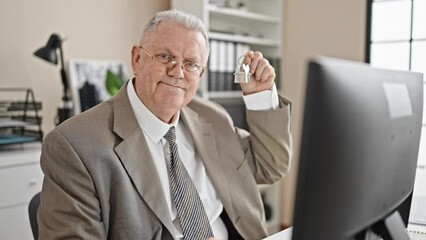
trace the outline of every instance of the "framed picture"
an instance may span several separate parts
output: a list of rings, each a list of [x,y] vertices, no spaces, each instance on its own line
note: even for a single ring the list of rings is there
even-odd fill
[[[74,114],[77,114],[86,110],[96,105],[97,104],[106,100],[115,94],[129,77],[129,73],[126,64],[121,61],[98,60],[78,59],[69,59],[70,87],[74,105]]]

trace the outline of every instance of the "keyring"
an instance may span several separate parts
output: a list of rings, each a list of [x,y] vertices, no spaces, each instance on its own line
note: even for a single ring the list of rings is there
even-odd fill
[[[239,57],[237,61],[237,63],[241,66],[243,62],[242,63],[242,59],[244,59],[245,55],[243,55]]]

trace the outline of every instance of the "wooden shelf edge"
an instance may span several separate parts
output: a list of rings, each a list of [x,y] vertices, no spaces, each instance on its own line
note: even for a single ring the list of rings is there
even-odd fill
[[[247,11],[248,10],[243,10],[232,8],[224,7],[220,7],[210,4],[209,4],[207,8],[210,13],[218,14],[220,15],[224,15],[248,19],[259,21],[261,21],[278,24],[280,21],[280,19],[276,17],[271,17],[271,16],[259,13]]]
[[[279,46],[279,42],[275,40],[263,38],[247,36],[231,34],[232,33],[230,33],[209,32],[208,34],[210,39],[220,40],[238,42],[256,45],[263,46],[277,47]]]

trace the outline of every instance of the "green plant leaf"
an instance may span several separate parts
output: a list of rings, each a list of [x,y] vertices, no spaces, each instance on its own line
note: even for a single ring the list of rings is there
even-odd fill
[[[107,70],[106,79],[106,88],[110,95],[112,96],[116,94],[123,84],[124,83],[120,76],[116,74],[115,74],[109,70]]]

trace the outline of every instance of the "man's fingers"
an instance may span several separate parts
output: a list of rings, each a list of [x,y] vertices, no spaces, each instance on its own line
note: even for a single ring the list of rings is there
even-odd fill
[[[265,81],[269,78],[270,75],[275,75],[275,71],[274,69],[269,63],[267,59],[264,58],[259,61],[258,66],[255,72],[255,80],[258,81],[264,82]]]
[[[243,64],[247,64],[250,65],[252,60],[254,56],[254,52],[252,51],[248,51],[245,55],[244,57]]]
[[[257,52],[257,51],[253,53],[253,57],[251,62],[250,65],[250,72],[251,74],[255,74],[259,65],[259,63],[263,58],[263,56],[261,52]]]

